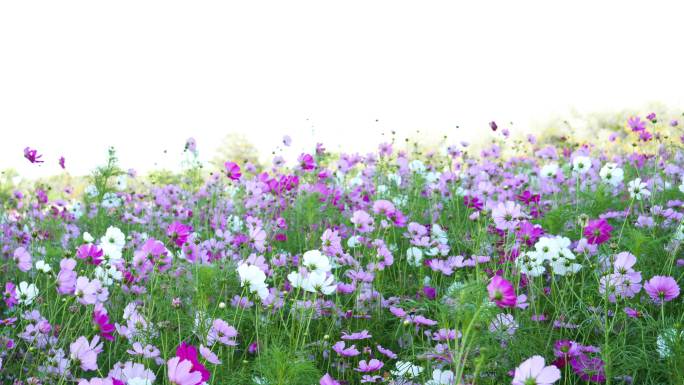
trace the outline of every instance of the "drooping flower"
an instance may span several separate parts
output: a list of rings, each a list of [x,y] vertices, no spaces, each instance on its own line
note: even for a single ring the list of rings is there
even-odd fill
[[[561,379],[561,374],[559,369],[553,365],[546,366],[544,358],[537,355],[528,359],[519,365],[515,370],[514,379],[513,377],[512,385],[550,385]]]
[[[36,149],[31,149],[30,147],[26,147],[24,150],[24,157],[32,163],[43,163],[44,161],[39,159],[43,156],[38,154]]]

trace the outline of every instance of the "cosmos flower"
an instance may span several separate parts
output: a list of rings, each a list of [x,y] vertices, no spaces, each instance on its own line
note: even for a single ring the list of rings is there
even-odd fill
[[[175,221],[169,225],[166,230],[166,234],[177,247],[182,247],[187,241],[189,236],[192,231],[192,227],[184,224],[178,221]]]
[[[495,275],[491,280],[487,287],[489,295],[489,299],[497,304],[500,308],[513,307],[516,305],[517,297],[513,285],[508,281],[499,275]]]
[[[561,378],[561,374],[559,369],[553,365],[546,366],[544,358],[540,356],[534,356],[521,363],[515,370],[512,385],[549,385],[553,384]]]
[[[13,254],[13,258],[17,265],[18,269],[24,272],[29,271],[32,267],[32,258],[28,251],[23,247],[18,247]]]
[[[19,285],[15,290],[16,290],[15,294],[17,303],[21,305],[31,305],[36,297],[40,294],[38,289],[34,283],[29,284],[25,281],[21,281]]]
[[[647,198],[652,194],[647,188],[647,183],[642,182],[641,178],[636,178],[628,183],[627,188],[631,198],[638,200],[640,200],[643,198]]]
[[[605,242],[610,239],[611,235],[612,227],[605,219],[601,218],[602,219],[595,219],[589,221],[584,229],[584,235],[589,243],[590,244],[601,244]]]
[[[230,162],[225,162],[224,167],[225,165],[225,171],[228,178],[236,181],[240,179],[242,175],[240,167],[237,163],[228,161]]]
[[[678,297],[680,293],[680,289],[675,279],[669,276],[654,276],[644,284],[644,289],[654,302],[658,304],[670,301]]]
[[[175,385],[198,385],[202,383],[202,374],[198,371],[193,371],[193,363],[186,359],[182,359],[179,357],[172,357],[167,363],[167,371],[169,382]]]
[[[24,150],[24,157],[32,163],[43,163],[44,161],[39,159],[43,156],[38,154],[37,155],[37,150],[26,147]]]

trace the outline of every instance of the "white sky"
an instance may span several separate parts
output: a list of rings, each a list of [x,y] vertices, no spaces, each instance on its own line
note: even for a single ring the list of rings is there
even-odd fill
[[[186,138],[194,135],[203,156],[210,159],[221,138],[228,132],[242,132],[265,152],[270,152],[286,133],[292,135],[295,152],[321,139],[330,150],[368,150],[380,142],[380,132],[394,129],[405,135],[418,129],[427,135],[448,135],[455,141],[487,132],[487,121],[514,122],[518,130],[572,107],[582,111],[639,107],[650,101],[660,101],[672,106],[684,106],[684,80],[682,46],[684,5],[678,1],[575,1],[562,3],[553,1],[338,1],[112,1],[81,1],[3,1],[0,8],[0,168],[15,167],[24,175],[35,176],[58,172],[57,157],[64,155],[71,174],[83,174],[102,161],[108,145],[117,147],[123,166],[145,171],[157,164],[174,166]],[[41,168],[22,159],[25,145],[37,148],[47,161]]]

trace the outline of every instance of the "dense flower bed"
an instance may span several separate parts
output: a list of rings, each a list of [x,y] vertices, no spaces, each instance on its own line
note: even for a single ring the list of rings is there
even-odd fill
[[[150,385],[245,384],[487,384],[682,383],[684,379],[684,308],[680,294],[684,261],[679,247],[684,237],[684,159],[676,122],[659,122],[653,113],[645,119],[634,117],[606,143],[573,143],[572,137],[542,144],[531,135],[526,142],[513,140],[492,121],[493,143],[474,155],[466,142],[422,155],[396,143],[382,143],[376,153],[332,155],[321,144],[290,167],[279,157],[266,169],[228,159],[223,174],[204,175],[195,163],[162,184],[119,169],[113,152],[107,165],[97,168],[83,194],[53,189],[42,183],[14,193],[1,205],[2,300],[0,382],[8,384]],[[34,165],[46,160],[36,149],[26,148],[23,155]],[[189,139],[185,151],[192,160],[197,146]]]

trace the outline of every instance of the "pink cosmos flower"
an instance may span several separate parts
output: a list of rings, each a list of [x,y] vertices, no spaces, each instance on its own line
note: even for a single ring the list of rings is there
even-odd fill
[[[92,342],[89,342],[84,336],[80,336],[77,340],[70,344],[70,357],[75,362],[85,371],[98,370],[97,357],[101,351],[101,345],[98,346],[99,338],[98,336],[93,337]]]
[[[679,296],[680,292],[680,288],[674,278],[667,276],[654,276],[644,285],[644,289],[655,303],[658,304],[672,300]]]
[[[179,357],[173,357],[167,363],[167,372],[170,383],[176,385],[197,385],[203,382],[201,373],[197,371],[193,371],[193,363],[186,359],[182,359]]]
[[[365,361],[367,360],[361,360],[358,365],[358,368],[353,369],[355,370],[364,373],[376,371],[380,369],[384,366],[383,362],[380,361],[376,359],[372,359],[367,362]]]
[[[65,258],[60,261],[60,270],[57,277],[58,285],[57,290],[59,294],[70,294],[74,293],[76,283],[77,275],[74,270],[76,266],[76,260],[69,258]]]
[[[561,375],[560,371],[555,365],[545,366],[545,361],[543,357],[537,355],[530,358],[519,365],[515,370],[514,379],[513,377],[512,385],[551,385],[560,379]]]
[[[302,170],[306,171],[310,171],[314,169],[315,167],[315,163],[314,159],[312,155],[303,153],[298,158],[298,163]]]
[[[340,355],[340,356],[345,357],[352,357],[360,354],[361,353],[357,350],[355,345],[351,345],[350,347],[345,348],[345,342],[343,341],[339,341],[333,345],[332,349]]]
[[[319,384],[322,385],[340,385],[340,382],[337,381],[333,378],[327,373],[320,379]]]
[[[86,277],[82,276],[77,278],[76,283],[74,294],[75,294],[79,303],[86,305],[91,305],[96,303],[98,299],[98,292],[101,288],[100,280],[94,279],[91,281]]]
[[[373,228],[374,221],[372,217],[366,212],[362,210],[356,210],[352,215],[351,221],[355,226],[357,230],[361,233],[365,233],[373,231],[374,227]]]
[[[489,295],[489,299],[497,304],[500,308],[513,307],[516,305],[517,299],[513,285],[501,276],[495,275],[487,287]]]
[[[492,209],[492,217],[495,223],[497,229],[504,231],[510,230],[514,230],[518,224],[520,219],[524,217],[521,207],[519,204],[513,201],[508,201],[504,202],[500,202],[497,206]]]
[[[30,270],[32,266],[32,258],[28,251],[23,247],[19,247],[14,251],[13,256],[14,260],[17,264],[17,266],[22,272],[26,272]]]
[[[205,360],[215,365],[217,365],[221,364],[221,362],[217,355],[214,353],[208,348],[203,345],[200,345],[199,350],[200,353]]]
[[[345,332],[342,333],[341,339],[346,340],[354,340],[367,339],[372,337],[373,336],[369,334],[367,330],[363,330],[363,331],[350,334],[348,334]]]
[[[3,299],[7,307],[11,309],[15,305],[18,303],[16,296],[16,287],[13,283],[8,281],[5,285],[5,290],[3,294]]]
[[[241,171],[240,167],[237,163],[233,162],[225,162],[225,164],[224,164],[227,177],[232,180],[239,180],[241,176]]]
[[[225,345],[230,346],[237,346],[235,339],[238,335],[237,330],[226,322],[220,319],[216,319],[212,321],[212,325],[208,332],[207,339],[207,345],[211,346],[217,341]]]
[[[37,154],[37,150],[26,147],[24,150],[24,157],[32,163],[42,163],[45,161],[39,160],[42,156],[42,155]]]

